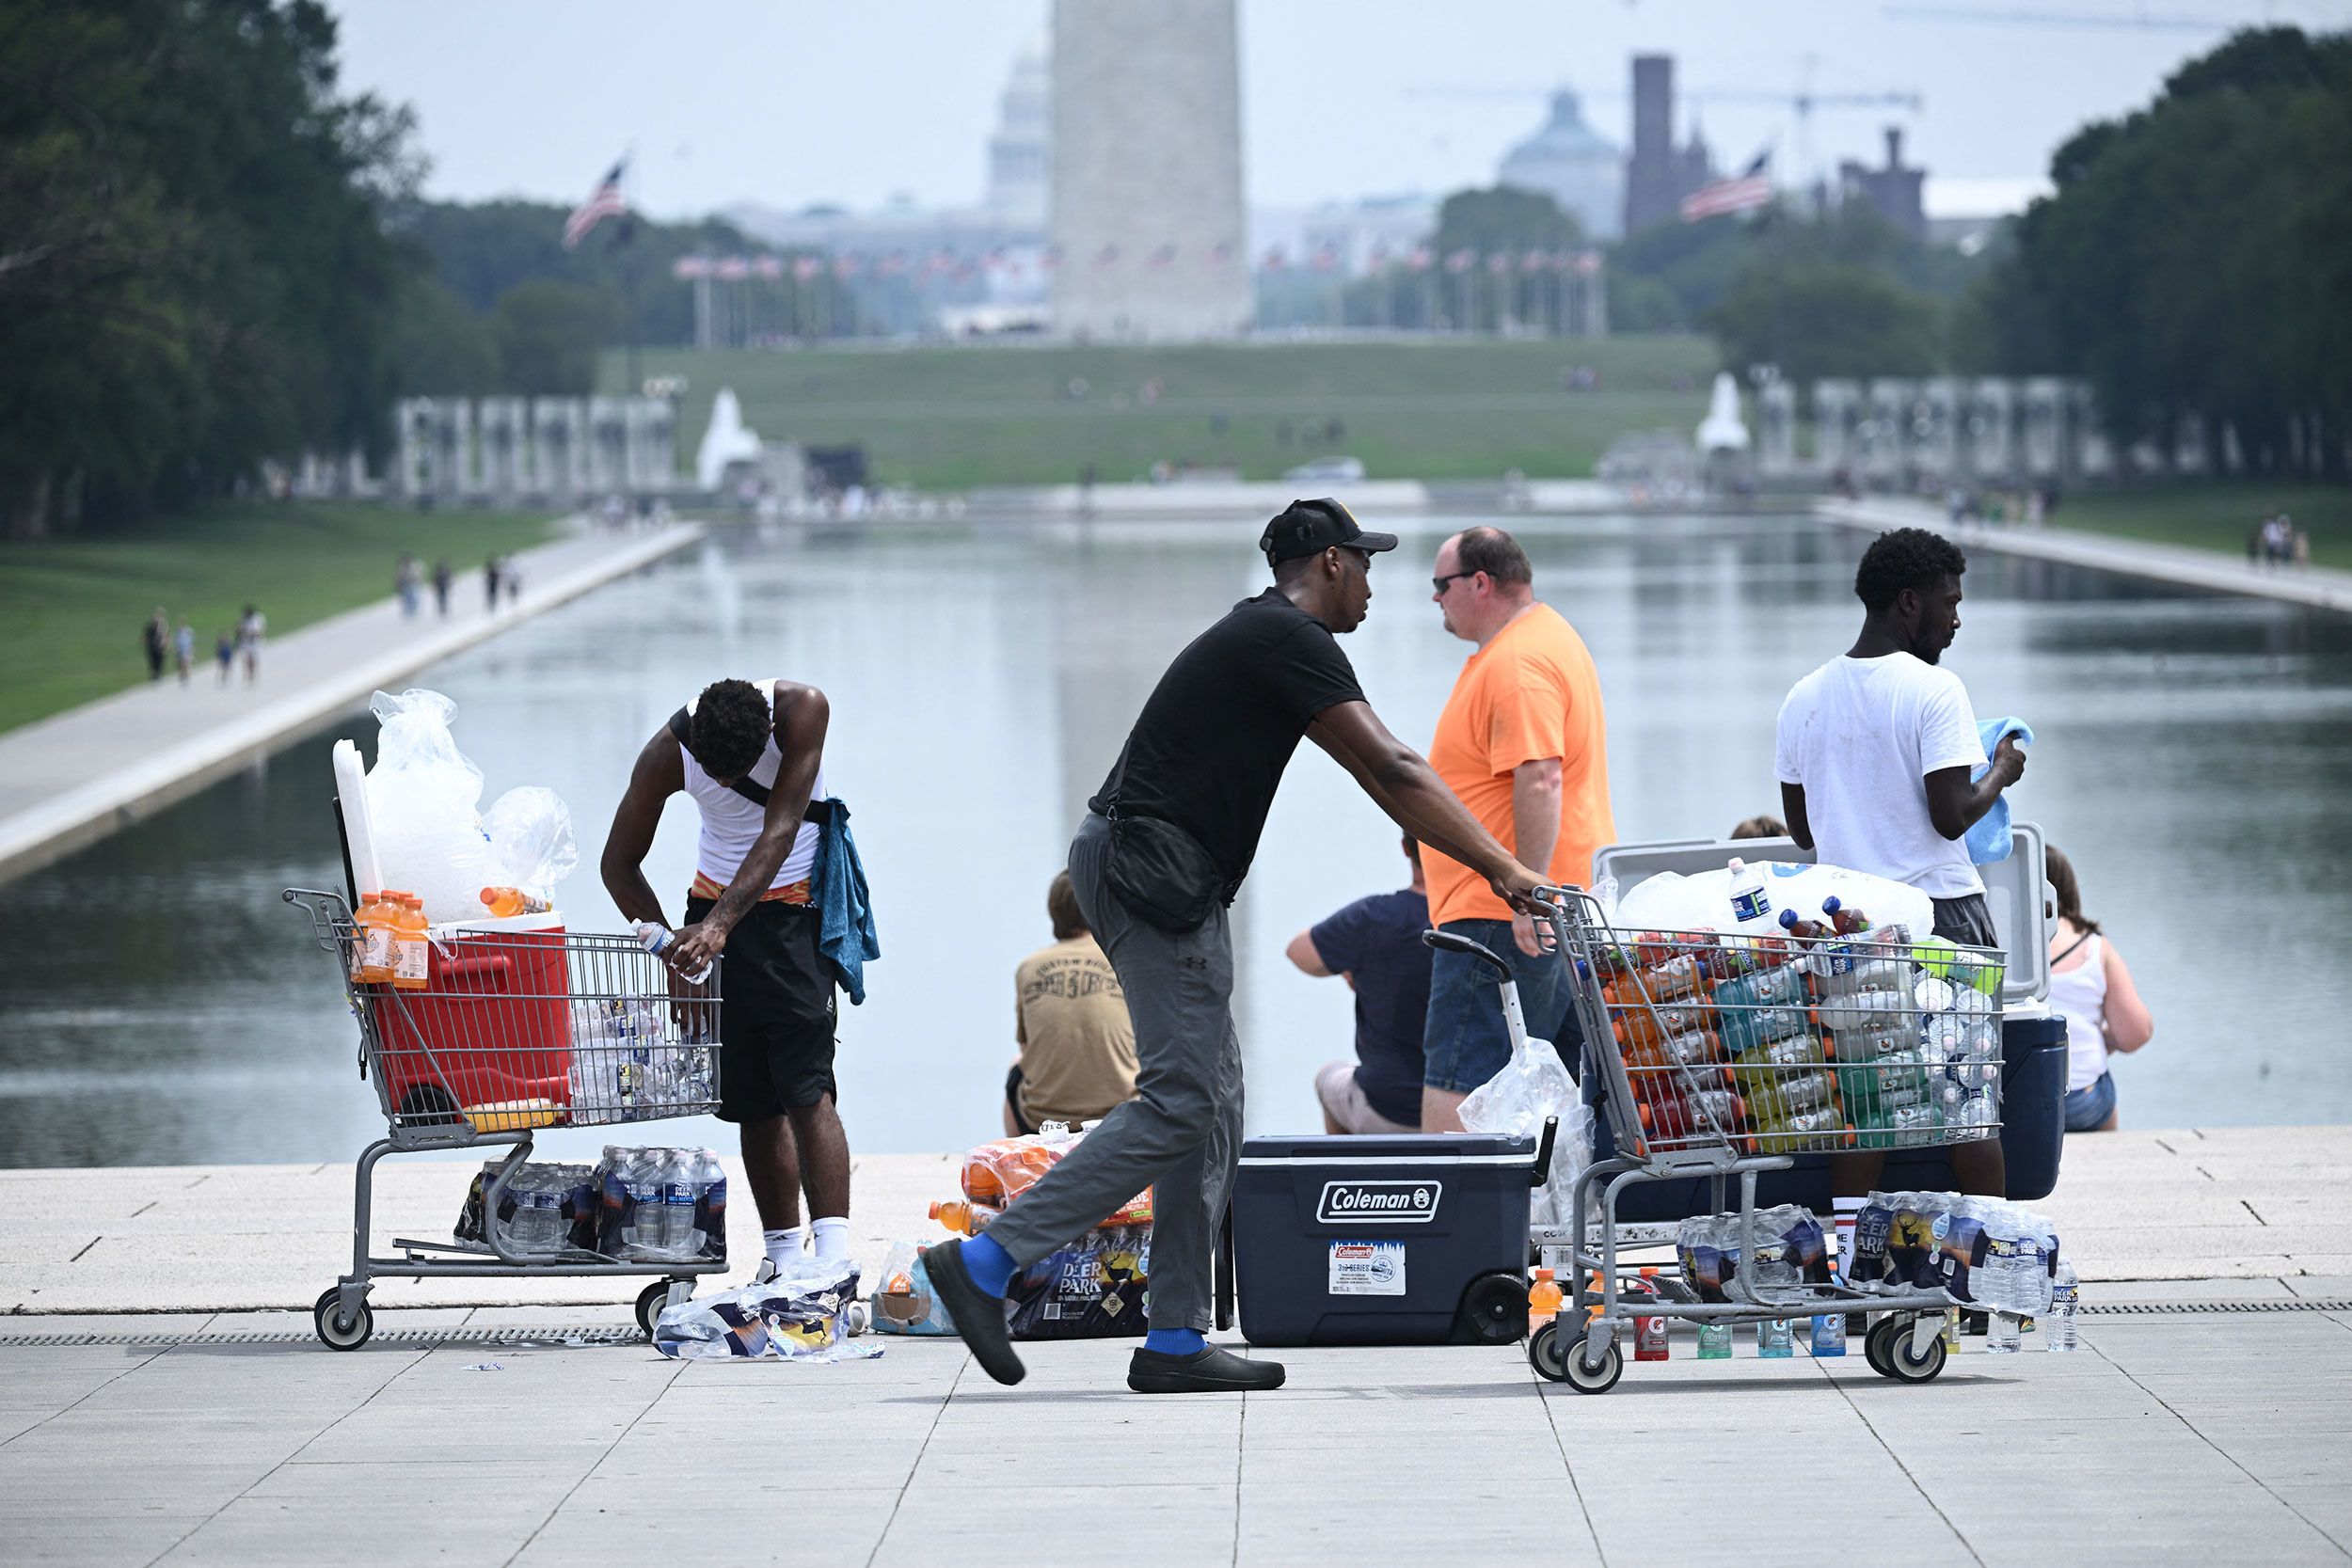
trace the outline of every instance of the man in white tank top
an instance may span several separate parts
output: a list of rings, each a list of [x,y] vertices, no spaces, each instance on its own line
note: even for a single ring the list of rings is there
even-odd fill
[[[663,957],[680,975],[696,973],[724,953],[720,1117],[739,1124],[749,1186],[762,1220],[766,1256],[756,1277],[766,1280],[804,1248],[800,1198],[804,1188],[811,1218],[806,1233],[819,1258],[847,1257],[850,1154],[836,1107],[834,974],[817,947],[821,923],[809,888],[820,831],[808,817],[811,801],[827,799],[821,759],[829,720],[827,698],[817,688],[778,679],[755,683],[731,678],[710,684],[644,745],[609,833],[601,863],[604,883],[626,918],[670,924],[642,868],[668,798],[685,792],[702,817],[695,876],[685,903],[686,921]]]

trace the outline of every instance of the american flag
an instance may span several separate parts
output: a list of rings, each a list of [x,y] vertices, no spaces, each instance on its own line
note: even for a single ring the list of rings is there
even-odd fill
[[[627,162],[626,158],[616,163],[581,205],[573,211],[566,220],[563,240],[564,249],[572,250],[606,217],[625,215],[628,210],[622,187]]]
[[[1708,217],[1752,210],[1767,206],[1773,197],[1768,168],[1771,152],[1760,153],[1740,174],[1712,182],[1685,198],[1679,207],[1679,215],[1684,222],[1696,222]]]

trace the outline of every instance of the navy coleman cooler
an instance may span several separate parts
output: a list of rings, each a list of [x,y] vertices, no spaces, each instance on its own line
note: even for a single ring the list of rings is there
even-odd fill
[[[1243,1144],[1232,1203],[1232,1267],[1244,1336],[1254,1346],[1508,1343],[1525,1334],[1531,1195],[1536,1168],[1549,1160],[1534,1139],[1477,1134],[1403,1134],[1391,1136],[1255,1137]]]

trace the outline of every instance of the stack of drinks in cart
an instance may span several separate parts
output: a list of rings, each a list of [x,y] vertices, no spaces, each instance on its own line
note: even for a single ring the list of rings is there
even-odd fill
[[[1132,1336],[1144,1334],[1152,1213],[1149,1189],[1069,1244],[1015,1275],[1008,1291],[1009,1326],[1015,1338],[1042,1339]],[[963,1159],[961,1177],[961,1197],[931,1203],[930,1215],[953,1233],[977,1236],[1084,1139],[1085,1131],[1049,1120],[1036,1132],[976,1146]],[[899,1243],[887,1261],[874,1303],[874,1325],[884,1332],[951,1332],[931,1303],[915,1245]]]
[[[1999,1123],[2001,967],[1988,957],[1931,936],[1915,940],[1901,925],[1875,927],[1865,912],[1825,898],[1819,922],[1788,909],[1773,919],[1761,879],[1734,861],[1731,917],[1720,931],[1647,932],[1600,954],[1602,994],[1635,1098],[1645,1143],[1667,1148],[1726,1141],[1757,1154],[1957,1142],[1990,1135]]]
[[[1839,1268],[1832,1235],[1808,1210],[1793,1205],[1757,1210],[1753,1216],[1754,1259],[1747,1259],[1740,1214],[1694,1215],[1680,1225],[1676,1247],[1682,1279],[1700,1302],[1774,1307],[1791,1291],[1837,1283],[1867,1295],[1918,1290],[1945,1290],[1956,1300],[1993,1315],[1986,1350],[1996,1354],[2018,1350],[2020,1324],[2039,1320],[2047,1327],[2046,1349],[2069,1353],[2076,1348],[2077,1275],[2048,1220],[2029,1210],[2002,1201],[1947,1193],[1871,1193],[1857,1227],[1853,1256]],[[1809,1317],[1766,1320],[1756,1324],[1757,1354],[1787,1357],[1802,1334],[1816,1357],[1846,1354],[1846,1304]],[[1733,1353],[1730,1325],[1706,1322],[1698,1332],[1700,1358],[1726,1358]],[[1641,1319],[1637,1305],[1637,1346],[1645,1344],[1655,1323],[1655,1359],[1665,1358],[1664,1319]],[[1954,1333],[1959,1307],[1949,1309]]]
[[[675,1005],[637,999],[613,998],[577,1001],[571,1004],[568,1122],[572,1125],[600,1124],[673,1117],[704,1109],[716,1103],[715,1050],[706,1042],[673,1043],[662,1011],[673,1006],[691,1015],[695,1004]]]
[[[530,1162],[515,1167],[492,1214],[485,1198],[500,1163],[487,1163],[473,1180],[453,1234],[459,1242],[483,1243],[494,1237],[510,1252],[539,1258],[578,1252],[634,1262],[723,1262],[726,1179],[717,1156],[709,1149],[607,1147],[597,1165]]]

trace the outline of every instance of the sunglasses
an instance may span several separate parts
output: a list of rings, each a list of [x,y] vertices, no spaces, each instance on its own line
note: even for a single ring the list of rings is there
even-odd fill
[[[1433,578],[1431,580],[1436,594],[1442,595],[1452,581],[1476,577],[1479,573],[1474,572],[1459,572]]]

